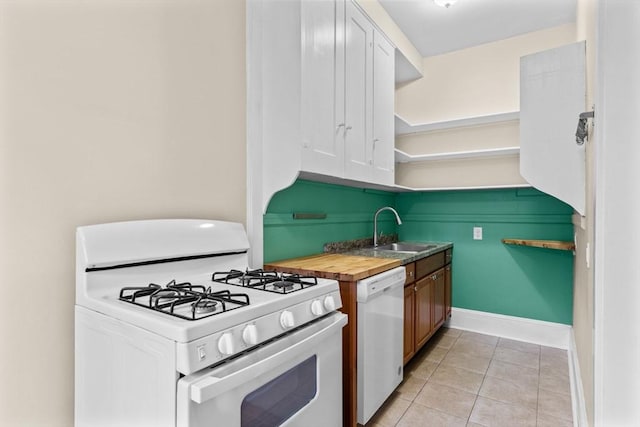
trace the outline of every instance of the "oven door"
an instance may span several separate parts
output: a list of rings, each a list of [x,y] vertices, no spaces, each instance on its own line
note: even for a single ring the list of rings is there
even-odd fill
[[[219,366],[201,371],[182,378],[178,381],[177,400],[177,427],[240,426],[244,427],[277,426],[336,427],[342,425],[342,328],[347,322],[347,316],[337,312]]]

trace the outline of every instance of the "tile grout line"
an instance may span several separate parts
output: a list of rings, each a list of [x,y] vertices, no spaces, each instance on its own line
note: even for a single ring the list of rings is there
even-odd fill
[[[480,390],[481,390],[486,378],[487,378],[487,373],[492,361],[494,360],[494,358],[499,341],[499,338],[494,348],[490,359],[489,366],[487,366],[487,369],[484,374],[482,382],[476,394],[476,398],[473,405],[467,421],[467,425],[470,421],[471,423],[470,419],[474,409],[479,397],[480,397]]]

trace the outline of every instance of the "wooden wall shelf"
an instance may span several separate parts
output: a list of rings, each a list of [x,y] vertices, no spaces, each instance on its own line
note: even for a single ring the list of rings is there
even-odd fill
[[[571,251],[575,250],[575,245],[573,242],[552,240],[542,240],[520,239],[512,239],[506,238],[501,240],[505,244],[518,245],[534,247],[538,247],[550,249],[563,250],[567,250]]]

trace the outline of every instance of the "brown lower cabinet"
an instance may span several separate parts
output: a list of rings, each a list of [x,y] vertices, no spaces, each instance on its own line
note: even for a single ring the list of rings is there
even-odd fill
[[[444,262],[451,259],[450,249],[445,252],[441,252],[407,265],[407,273],[405,285],[404,300],[405,313],[404,322],[404,363],[406,364],[426,343],[450,316],[451,308],[451,265]]]
[[[414,337],[415,329],[415,295],[414,284],[405,285],[404,292],[404,337],[403,341],[404,345],[403,360],[405,365],[412,357],[415,353]]]
[[[434,298],[434,284],[432,276],[420,279],[414,284],[415,296],[415,311],[414,342],[413,346],[415,351],[422,347],[431,335],[433,330]]]

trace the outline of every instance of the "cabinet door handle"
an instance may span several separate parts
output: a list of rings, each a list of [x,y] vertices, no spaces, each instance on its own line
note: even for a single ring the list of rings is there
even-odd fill
[[[336,132],[340,130],[340,128],[345,126],[345,123],[342,123],[338,124],[336,128]]]

